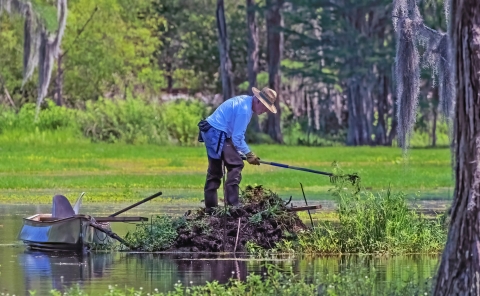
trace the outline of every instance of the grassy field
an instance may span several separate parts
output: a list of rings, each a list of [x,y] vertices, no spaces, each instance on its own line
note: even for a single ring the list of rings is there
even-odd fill
[[[7,136],[0,136],[0,202],[50,202],[52,194],[62,193],[74,199],[81,191],[87,192],[87,201],[125,201],[136,200],[157,191],[164,191],[164,201],[169,201],[173,198],[187,198],[201,199],[207,164],[206,154],[203,146],[192,147],[114,144],[92,143],[86,140],[57,136],[52,140],[46,134],[43,138],[38,135],[31,138],[20,135],[16,137],[11,134]],[[376,190],[391,188],[424,198],[449,198],[453,190],[453,185],[450,161],[450,152],[447,148],[435,149],[411,149],[407,158],[403,158],[400,149],[380,147],[299,147],[275,145],[250,146],[264,160],[331,172],[331,163],[336,160],[347,174],[356,172],[361,176],[363,186]],[[328,177],[294,170],[273,167],[268,165],[254,166],[246,164],[243,175],[242,187],[248,184],[261,184],[285,196],[293,195],[297,198],[301,198],[300,182],[303,183],[308,199],[318,199],[329,198],[328,191],[331,187]]]

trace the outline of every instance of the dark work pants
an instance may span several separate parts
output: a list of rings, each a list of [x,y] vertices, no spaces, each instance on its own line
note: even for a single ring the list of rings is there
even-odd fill
[[[205,205],[208,208],[218,206],[218,199],[217,190],[221,184],[221,178],[223,177],[222,160],[224,161],[227,172],[227,176],[225,184],[225,195],[227,204],[237,206],[239,202],[239,184],[241,181],[241,172],[244,166],[243,160],[237,151],[230,138],[225,140],[222,152],[221,159],[208,158],[209,165],[204,189]]]

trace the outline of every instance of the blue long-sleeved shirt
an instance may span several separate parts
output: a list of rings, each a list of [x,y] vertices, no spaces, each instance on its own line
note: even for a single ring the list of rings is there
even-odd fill
[[[206,120],[213,127],[226,133],[227,137],[231,137],[233,143],[237,150],[245,154],[251,151],[245,141],[245,133],[252,116],[252,106],[253,96],[241,95],[229,99],[221,104]]]

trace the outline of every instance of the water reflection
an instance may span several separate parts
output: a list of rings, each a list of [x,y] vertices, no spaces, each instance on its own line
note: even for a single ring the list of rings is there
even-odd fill
[[[72,253],[52,253],[26,250],[24,253],[19,254],[17,258],[20,265],[23,266],[24,276],[24,291],[27,295],[29,290],[42,291],[47,291],[55,289],[63,292],[73,285],[79,284],[81,287],[95,278],[100,278],[108,274],[107,270],[111,267],[114,261],[114,254],[110,253],[94,253],[79,255]]]
[[[124,260],[127,267],[132,270],[141,270],[145,281],[150,281],[153,287],[155,284],[160,285],[158,288],[167,289],[173,289],[175,283],[180,282],[184,285],[194,285],[203,284],[208,281],[217,281],[221,283],[227,283],[231,278],[245,280],[247,275],[247,269],[251,272],[260,272],[259,266],[247,266],[249,258],[236,258],[231,256],[212,254],[191,254],[183,253],[181,254],[126,254]]]
[[[63,291],[77,284],[89,294],[94,295],[105,292],[109,285],[117,285],[122,288],[143,288],[143,292],[152,292],[156,289],[164,292],[173,290],[176,283],[181,282],[183,286],[202,285],[213,280],[226,284],[231,278],[245,280],[248,275],[252,273],[263,275],[267,271],[266,264],[274,265],[283,270],[289,270],[310,280],[315,275],[337,274],[346,269],[359,269],[363,267],[375,267],[378,285],[409,280],[422,282],[433,274],[437,266],[438,256],[415,255],[392,257],[364,256],[355,255],[312,257],[280,257],[264,259],[257,259],[249,257],[235,257],[223,254],[169,254],[125,253],[120,252],[106,253],[91,253],[79,256],[73,254],[47,253],[36,251],[25,251],[19,248],[0,247],[16,255],[0,258],[0,263],[5,265],[2,272],[10,271],[12,276],[0,272],[0,283],[1,291],[19,295],[28,295],[31,290],[37,291],[37,295],[46,295],[53,289]],[[13,262],[10,258],[16,258]]]

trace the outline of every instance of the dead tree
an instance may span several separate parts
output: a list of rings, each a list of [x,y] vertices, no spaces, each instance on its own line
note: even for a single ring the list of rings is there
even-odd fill
[[[222,92],[224,101],[234,96],[234,90],[232,69],[232,65],[231,60],[229,56],[229,42],[228,38],[226,22],[225,18],[224,1],[222,0],[217,0],[216,18],[217,22],[217,26],[219,37],[220,68],[220,71],[222,83]]]
[[[281,12],[281,8],[283,4],[283,0],[267,0],[266,25],[267,23],[267,55],[269,79],[269,87],[277,92],[277,98],[275,104],[278,113],[274,114],[269,112],[268,115],[266,130],[272,139],[278,143],[283,143],[283,138],[281,130],[281,110],[280,106],[281,94],[281,79],[280,64],[282,57],[283,49],[284,45],[282,28],[283,20]]]
[[[258,30],[256,22],[255,11],[255,0],[246,0],[247,29],[248,34],[247,59],[248,80],[249,82],[248,94],[253,96],[252,87],[257,87],[257,82],[259,51],[259,41]],[[258,116],[253,113],[251,121],[251,127],[256,134],[260,131],[258,120]]]
[[[247,23],[248,35],[248,45],[247,52],[248,50],[247,64],[248,72],[249,90],[249,94],[252,95],[251,88],[253,87],[257,87],[258,60],[259,52],[259,44],[258,46],[259,39],[258,34],[258,30],[255,18],[255,0],[246,0]]]

